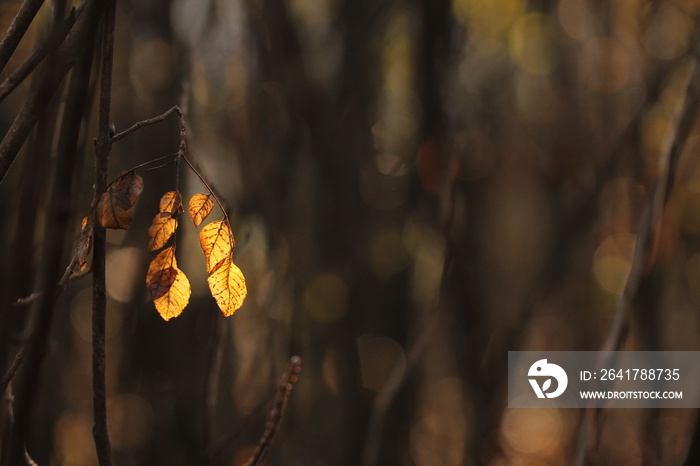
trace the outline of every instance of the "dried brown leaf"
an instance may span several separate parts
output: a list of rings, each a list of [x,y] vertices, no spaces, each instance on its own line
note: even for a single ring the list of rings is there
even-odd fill
[[[183,212],[182,202],[182,198],[179,192],[175,191],[169,191],[164,194],[160,201],[159,208],[159,212],[166,212],[171,214],[176,215]]]
[[[79,243],[76,249],[76,259],[80,272],[86,270],[87,266],[87,257],[90,252],[92,244],[92,223],[89,217],[85,217],[82,221],[81,228],[81,234]]]
[[[224,259],[229,258],[232,260],[235,243],[230,227],[227,220],[223,220],[210,223],[203,228],[200,233],[199,239],[206,261],[207,272],[211,274],[215,267]]]
[[[152,260],[147,273],[146,282],[156,309],[164,320],[169,320],[180,315],[189,302],[191,291],[190,283],[186,276],[177,266],[174,246],[170,246],[162,251]]]
[[[194,194],[189,202],[188,209],[189,215],[195,226],[199,226],[212,211],[214,204],[209,195],[201,193]]]
[[[208,282],[211,293],[220,309],[222,313],[225,317],[231,316],[235,311],[241,307],[247,294],[247,289],[244,276],[240,269],[234,264],[230,256],[220,261],[208,277]]]
[[[167,212],[159,212],[154,218],[148,231],[149,239],[149,251],[153,251],[163,247],[177,229],[178,222],[177,218],[173,217],[171,213]]]
[[[125,229],[127,230],[133,218],[133,207],[138,197],[143,189],[143,179],[132,171],[121,173],[114,183],[110,185],[106,191],[101,195],[96,208],[96,214],[100,220],[101,225],[106,228]]]

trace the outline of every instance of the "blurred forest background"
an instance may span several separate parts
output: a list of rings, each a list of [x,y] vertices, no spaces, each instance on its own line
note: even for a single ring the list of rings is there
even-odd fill
[[[508,350],[596,350],[602,347],[629,274],[639,223],[674,131],[698,54],[700,3],[694,0],[118,0],[111,118],[117,131],[164,112],[186,96],[190,156],[227,205],[237,243],[236,261],[246,276],[249,294],[242,308],[224,320],[210,295],[195,229],[182,219],[177,260],[192,282],[192,301],[181,317],[164,323],[146,292],[147,230],[161,194],[175,188],[174,166],[140,171],[145,183],[130,230],[107,232],[107,407],[115,465],[243,465],[260,438],[288,359],[296,353],[303,357],[303,369],[266,465],[569,465],[581,430],[582,412],[575,410],[510,410],[506,407]],[[694,127],[686,139],[672,191],[658,225],[658,243],[630,305],[633,314],[624,349],[700,350],[700,134]],[[56,171],[54,133],[68,89],[61,87],[0,186],[0,367],[4,374],[30,332],[37,301],[17,302],[37,291],[53,177]],[[96,465],[92,433],[90,274],[71,280],[56,305],[27,452],[40,465]],[[695,410],[627,410],[607,414],[590,464],[700,464],[700,433]],[[92,199],[97,80],[83,87],[88,105],[71,174],[69,233],[62,242],[62,265],[67,266]],[[169,119],[113,144],[109,180],[125,169],[178,150],[178,121]],[[45,3],[0,78],[7,78],[46,36],[57,1]],[[29,78],[0,104],[0,127],[4,135],[34,86]],[[21,3],[0,2],[0,30],[6,31]],[[0,432],[6,444],[11,421],[8,391],[2,400]],[[185,169],[181,182],[184,198],[205,188]]]

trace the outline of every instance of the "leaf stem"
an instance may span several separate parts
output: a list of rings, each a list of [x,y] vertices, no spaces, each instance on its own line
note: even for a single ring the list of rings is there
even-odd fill
[[[178,151],[174,156],[178,158],[182,158],[188,166],[206,188],[221,210],[227,223],[229,222],[227,210],[214,191],[194,165],[187,157],[186,132],[186,125],[184,113],[177,104],[165,112],[155,117],[140,121],[123,131],[114,135],[110,138],[110,142],[112,143],[124,138],[137,130],[150,125],[158,123],[163,121],[173,114],[177,115],[179,124],[180,140]],[[173,154],[155,159],[136,166],[129,171],[133,171],[171,156]]]
[[[228,215],[226,210],[222,203],[216,194],[204,178],[187,157],[183,153],[182,157],[185,162],[188,166],[198,178],[208,191],[211,196],[212,196],[222,212],[225,220],[228,224]]]
[[[132,172],[145,167],[165,160],[169,158],[174,158],[179,154],[174,153],[159,157],[137,165],[127,171]],[[173,162],[171,161],[155,168],[159,168]],[[109,184],[110,185],[115,183],[119,177],[118,177]]]

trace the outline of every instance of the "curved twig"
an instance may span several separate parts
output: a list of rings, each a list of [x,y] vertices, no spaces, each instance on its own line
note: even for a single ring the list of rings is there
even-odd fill
[[[254,453],[245,466],[256,466],[260,464],[272,443],[275,435],[279,429],[282,421],[293,385],[297,380],[298,376],[301,372],[301,365],[302,361],[300,356],[293,356],[288,363],[287,368],[278,389],[278,393],[274,407],[268,417],[266,428],[259,440],[258,444]]]
[[[182,112],[178,106],[174,106],[162,114],[152,118],[140,121],[136,123],[127,129],[121,132],[114,135],[110,139],[112,143],[117,141],[129,135],[137,130],[150,125],[161,122],[168,118],[170,115],[175,114],[180,118],[182,118]]]

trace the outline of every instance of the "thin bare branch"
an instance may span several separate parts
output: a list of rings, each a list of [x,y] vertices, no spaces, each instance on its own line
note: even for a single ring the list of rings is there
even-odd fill
[[[0,383],[0,394],[4,393],[8,386],[11,381],[15,375],[23,360],[25,352],[23,347],[17,354],[9,368],[7,370]]]
[[[52,32],[52,33],[17,70],[4,80],[0,86],[0,102],[2,102],[17,86],[23,82],[42,61],[45,57],[59,46],[64,40],[75,23],[77,17],[84,8],[84,4],[76,11],[74,7],[70,11],[62,26]]]
[[[28,466],[38,466],[36,462],[34,461],[26,450],[26,448],[24,454],[25,464]]]
[[[377,394],[374,400],[365,438],[365,445],[362,457],[362,466],[372,466],[377,464],[382,440],[382,434],[385,424],[386,415],[397,394],[425,351],[437,325],[435,317],[432,317],[427,325],[423,329],[409,352],[405,361],[397,362],[390,374],[385,384]]]
[[[700,62],[696,59],[686,91],[679,118],[668,151],[661,157],[658,177],[643,215],[638,226],[636,246],[631,268],[624,291],[618,302],[613,321],[602,349],[604,351],[612,351],[619,350],[628,331],[631,315],[631,302],[637,293],[640,281],[644,271],[654,258],[660,227],[660,220],[665,205],[669,198],[674,182],[679,159],[697,113],[700,94]]]
[[[32,303],[40,297],[42,293],[41,291],[37,291],[39,292],[34,292],[30,294],[30,295],[23,298],[18,298],[13,304],[16,306],[18,306]]]
[[[669,149],[661,154],[658,176],[638,225],[635,248],[630,270],[624,290],[618,301],[608,333],[601,350],[607,354],[621,349],[629,331],[633,312],[632,304],[638,293],[641,280],[645,272],[654,260],[661,227],[662,213],[672,191],[680,156],[696,117],[700,100],[700,60],[697,55],[686,90],[676,126],[666,140],[671,142],[665,146]],[[590,450],[589,443],[592,434],[598,437],[602,426],[599,417],[599,410],[588,408],[582,424],[577,447],[576,465],[586,464]],[[609,367],[609,361],[600,361],[600,367]]]
[[[260,464],[272,443],[276,434],[279,429],[285,413],[290,393],[301,372],[301,366],[302,360],[300,356],[293,356],[290,360],[278,389],[275,405],[268,417],[266,428],[259,441],[253,456],[249,460],[245,466],[256,466]]]
[[[8,384],[0,393],[5,393],[5,399],[7,403],[8,419],[11,427],[13,425],[15,420],[14,411],[14,401],[15,399],[12,390],[12,386]],[[37,464],[31,457],[25,447],[23,455],[24,463],[28,466],[37,466]],[[22,352],[20,352],[19,357]]]
[[[4,69],[38,11],[43,4],[45,0],[25,0],[21,7],[0,43],[0,72]]]
[[[73,66],[79,53],[77,53],[84,45],[97,16],[101,15],[104,6],[103,2],[93,1],[88,1],[84,12],[77,20],[66,39],[56,52],[56,56],[46,80],[36,91],[29,95],[0,144],[0,182],[1,184],[33,127],[49,106],[53,96],[66,74]]]
[[[112,143],[124,138],[137,130],[150,125],[158,123],[163,121],[173,114],[177,115],[179,124],[180,140],[180,144],[177,156],[183,159],[187,165],[206,188],[221,210],[224,216],[224,218],[228,220],[227,210],[216,193],[187,156],[186,133],[186,126],[184,113],[179,106],[176,105],[160,115],[152,118],[140,121],[123,131],[112,136],[111,141]],[[161,160],[163,158],[158,158],[140,165],[132,170],[152,163],[157,160]]]
[[[80,272],[74,273],[75,268],[78,263],[78,249],[81,245],[78,245],[68,265],[65,270],[63,275],[59,281],[56,291],[57,296],[64,291],[68,281],[79,278],[92,272],[90,267]],[[17,306],[29,304],[41,297],[43,291],[37,291],[26,297],[17,299],[13,304],[13,305]]]
[[[178,118],[182,118],[182,112],[178,106],[174,106],[162,114],[152,118],[140,121],[136,123],[127,129],[121,132],[116,134],[111,137],[111,143],[115,142],[129,135],[137,130],[150,125],[164,121],[166,119],[171,115],[176,114]]]

